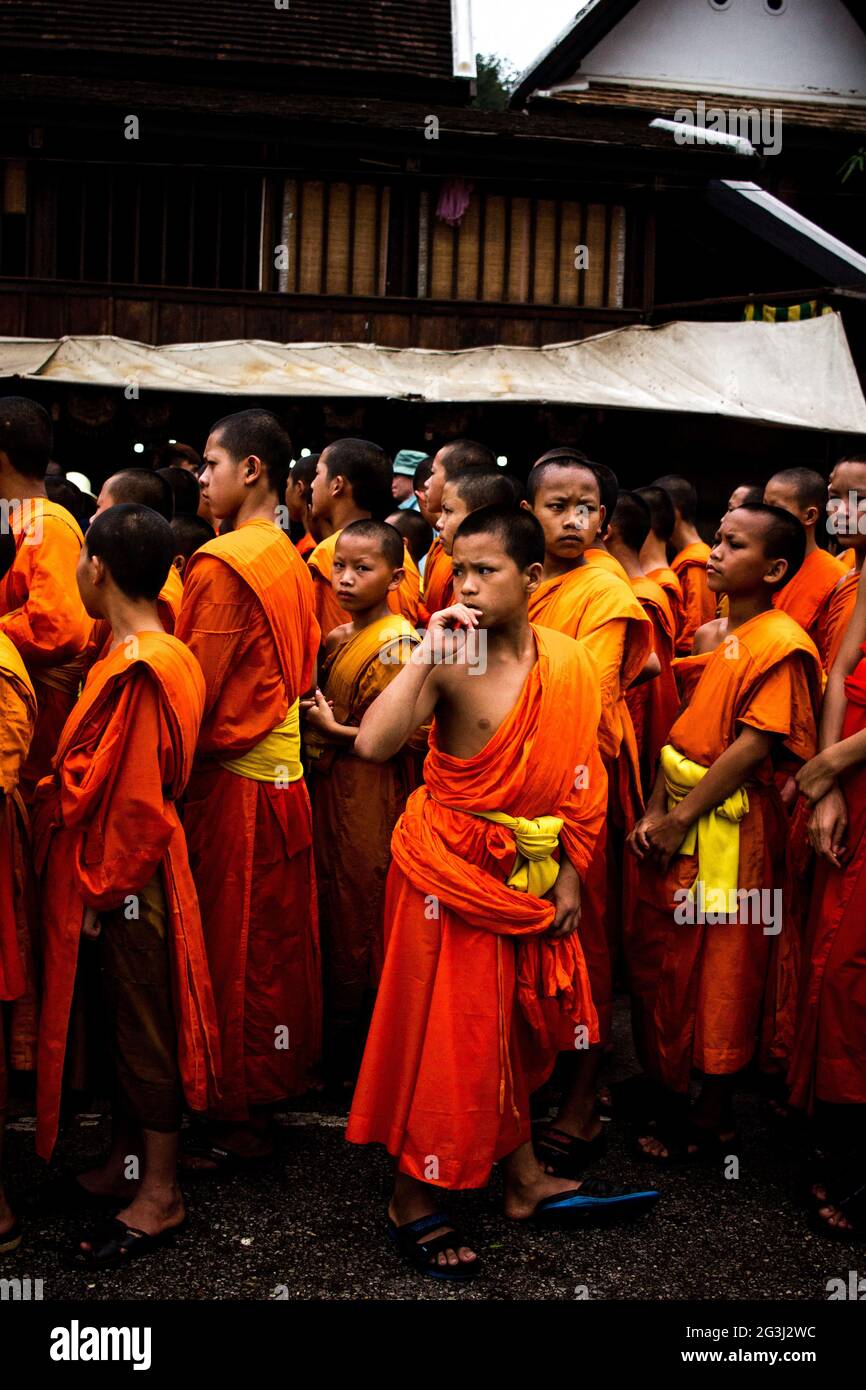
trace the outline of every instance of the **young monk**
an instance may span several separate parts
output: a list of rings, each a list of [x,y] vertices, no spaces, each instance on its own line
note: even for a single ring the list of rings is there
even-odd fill
[[[487,1183],[494,1161],[505,1160],[505,1215],[511,1219],[582,1217],[655,1199],[589,1181],[579,1184],[546,1175],[533,1157],[528,1096],[551,1070],[563,1027],[598,1036],[579,939],[580,888],[603,821],[606,787],[595,734],[600,710],[597,678],[589,657],[569,638],[528,622],[527,600],[541,582],[544,540],[536,519],[512,506],[477,510],[464,520],[453,542],[455,605],[434,615],[423,641],[399,675],[367,711],[355,743],[355,754],[380,762],[393,756],[416,727],[434,717],[424,783],[411,797],[394,833],[386,906],[386,960],[347,1131],[351,1143],[381,1142],[397,1160],[389,1232],[407,1263],[433,1277],[462,1279],[478,1273],[477,1254],[441,1206],[437,1188],[475,1188]],[[466,664],[480,652],[482,668]]]
[[[188,469],[176,465],[155,470],[156,475],[169,483],[173,497],[173,516],[197,517],[200,503],[201,491],[197,476]],[[134,472],[151,470],[129,470]]]
[[[395,528],[404,540],[404,577],[397,591],[400,613],[413,627],[417,624],[420,601],[421,577],[418,562],[426,555],[430,542],[430,529],[417,509],[403,508],[391,513],[386,519],[387,523]],[[393,607],[389,595],[389,606]]]
[[[496,506],[502,508],[516,505],[513,489],[498,467],[491,468],[471,468],[455,474],[447,480],[442,490],[440,515],[436,525],[436,531],[446,555],[451,558],[454,537],[460,525],[470,513],[484,506]]]
[[[3,1185],[3,1148],[10,1068],[32,1071],[35,1065],[36,983],[34,968],[38,910],[32,880],[25,812],[17,788],[21,766],[26,758],[36,721],[36,697],[19,652],[9,638],[0,633],[0,1255],[10,1253],[19,1247],[23,1235],[7,1200]],[[0,581],[9,570],[16,556],[16,543],[11,531],[0,531]]]
[[[599,480],[601,499],[605,520],[595,537],[584,553],[585,564],[605,569],[624,581],[629,583],[629,575],[618,559],[612,552],[609,545],[609,529],[617,503],[620,489],[618,479],[615,473],[604,465],[593,462],[592,466]]]
[[[760,485],[753,483],[742,483],[734,488],[728,500],[726,511],[732,511],[742,506],[759,505],[764,501],[764,490]]]
[[[325,659],[320,676],[321,690],[301,704],[305,717],[304,743],[310,777],[324,975],[324,1061],[326,1081],[336,1086],[352,1086],[357,1073],[383,957],[383,902],[393,828],[416,784],[416,761],[407,745],[384,764],[374,765],[355,756],[354,745],[365,710],[397,674],[420,640],[414,627],[390,611],[387,595],[398,590],[403,576],[404,547],[394,527],[370,520],[354,522],[342,530],[335,549],[333,583],[340,606],[354,615],[350,623],[332,630],[325,642]]]
[[[0,586],[0,629],[18,648],[37,696],[37,719],[29,754],[20,770],[19,789],[26,804],[31,800],[38,780],[49,772],[63,724],[76,698],[85,669],[84,655],[91,627],[75,583],[75,572],[82,541],[81,531],[68,510],[47,500],[44,479],[51,453],[52,429],[49,416],[42,406],[23,397],[0,397],[0,501],[9,517],[3,524],[16,538],[16,557]]]
[[[314,525],[312,518],[311,490],[319,457],[318,453],[300,457],[293,465],[286,484],[285,499],[289,520],[296,528],[302,529],[302,533],[295,543],[300,554],[306,559],[314,551],[319,540],[327,534],[322,523],[317,529],[320,535],[314,534]]]
[[[49,1160],[57,1135],[65,1053],[80,949],[98,952],[105,1041],[113,1063],[112,1148],[104,1163],[73,1180],[85,1194],[119,1199],[119,1214],[90,1231],[79,1247],[89,1265],[122,1265],[160,1245],[184,1223],[184,1204],[177,1181],[177,1151],[183,1104],[200,1111],[214,1098],[219,1061],[218,1034],[197,901],[176,804],[190,774],[205,694],[201,671],[187,647],[163,631],[155,602],[174,547],[168,522],[147,507],[122,504],[104,510],[91,524],[78,566],[78,585],[88,613],[111,623],[112,650],[95,665],[62,733],[51,778],[39,784],[34,822],[34,851],[42,888],[44,1002],[40,1021],[37,1090],[37,1153]]]
[[[135,504],[149,507],[171,523],[174,516],[174,495],[170,482],[151,469],[129,468],[110,476],[103,485],[98,495],[95,516],[99,515],[112,506],[120,504]],[[160,620],[165,631],[173,633],[178,619],[183,593],[181,573],[174,564],[170,564],[158,598]],[[110,647],[110,626],[105,622],[97,621],[92,626],[87,655],[89,663],[107,654],[107,643]],[[179,470],[187,477],[193,476],[184,470]]]
[[[299,697],[311,690],[320,637],[309,570],[295,547],[273,521],[291,461],[291,441],[279,421],[265,410],[249,409],[216,422],[207,441],[202,486],[214,515],[233,529],[197,550],[187,564],[177,633],[197,658],[205,677],[205,706],[195,765],[184,806],[184,823],[201,909],[221,1032],[223,1075],[216,1133],[184,1154],[184,1166],[228,1171],[270,1156],[269,1106],[307,1089],[320,1049],[321,992],[310,808],[300,756]]]
[[[591,464],[560,458],[536,465],[529,474],[527,503],[541,524],[545,539],[544,578],[530,596],[530,619],[577,639],[594,658],[601,695],[601,716],[597,736],[609,783],[607,821],[596,846],[584,885],[580,934],[599,1020],[601,1047],[575,1053],[567,1067],[569,1088],[555,1124],[538,1133],[539,1152],[548,1170],[571,1176],[604,1153],[605,1137],[597,1106],[596,1085],[603,1047],[609,1042],[612,1018],[612,948],[618,937],[620,903],[628,907],[632,885],[618,867],[623,833],[630,831],[643,809],[637,748],[624,692],[644,673],[658,674],[658,662],[652,650],[652,627],[629,584],[604,570],[584,564],[584,551],[605,520],[598,478]]]
[[[673,614],[666,595],[660,585],[647,577],[641,566],[640,554],[650,529],[650,511],[645,501],[636,492],[620,491],[607,534],[608,549],[627,573],[631,586],[652,625],[654,650],[660,665],[659,675],[627,691],[626,700],[634,727],[640,762],[642,787],[645,795],[649,795],[654,784],[658,759],[679,709],[680,701],[673,670],[675,631]]]
[[[866,917],[863,906],[866,887],[866,585],[861,579],[854,613],[828,678],[821,715],[820,752],[799,771],[797,781],[812,806],[810,837],[819,858],[812,897],[795,1051],[790,1071],[791,1103],[814,1113],[823,1160],[811,1189],[813,1228],[839,1239],[861,1238],[866,1230],[866,1200],[862,1181],[866,1167]]]
[[[676,649],[677,655],[687,656],[691,654],[694,637],[698,627],[715,618],[716,606],[707,584],[706,567],[710,549],[701,538],[696,528],[697,494],[693,485],[686,479],[678,475],[666,475],[654,481],[653,486],[662,487],[669,495],[675,511],[675,523],[671,541],[675,552],[672,567],[680,582],[683,594],[683,621],[677,637]]]
[[[490,449],[476,441],[459,439],[442,446],[435,455],[426,488],[425,508],[435,530],[442,508],[442,494],[446,481],[460,472],[475,468],[487,471],[497,467],[495,457]],[[450,557],[444,550],[438,533],[429,550],[424,569],[419,617],[419,622],[423,627],[431,615],[451,603],[453,595]]]
[[[636,494],[646,502],[649,508],[651,527],[640,553],[640,564],[646,576],[659,584],[666,594],[675,622],[675,645],[681,629],[683,618],[683,591],[678,577],[667,561],[667,547],[671,540],[675,524],[675,512],[669,495],[663,488],[652,486],[636,489]]]
[[[828,515],[827,528],[847,547],[841,558],[842,566],[849,565],[834,595],[834,604],[849,611],[852,595],[856,595],[866,553],[866,457],[848,456],[839,460],[830,475],[827,507]],[[844,630],[839,625],[829,648],[828,661],[831,667],[841,648]]]
[[[194,553],[204,545],[215,538],[214,530],[209,524],[197,516],[182,515],[174,517],[171,522],[175,552],[173,566],[182,580],[188,562]]]
[[[309,555],[308,563],[314,586],[316,616],[324,639],[334,627],[344,625],[351,617],[339,607],[332,584],[333,558],[337,540],[344,526],[356,520],[381,519],[391,510],[391,462],[382,447],[364,440],[347,438],[329,445],[319,456],[311,492],[311,515],[314,526],[323,526],[326,536]],[[391,611],[400,612],[400,595],[394,594]]]
[[[783,758],[805,761],[813,755],[821,676],[817,651],[800,626],[772,605],[775,592],[797,572],[805,557],[805,535],[799,522],[785,510],[762,505],[735,509],[722,518],[707,572],[712,594],[727,593],[730,613],[698,630],[695,654],[678,667],[686,702],[665,746],[651,800],[629,843],[641,862],[640,903],[647,989],[639,1003],[648,1018],[649,1072],[661,1083],[655,1131],[646,1128],[638,1143],[648,1158],[662,1162],[690,1154],[726,1155],[736,1143],[733,1102],[736,1077],[754,1058],[762,1034],[781,1026],[772,1015],[782,997],[777,972],[791,927],[786,906],[784,860],[787,823],[773,776]],[[704,1074],[702,1092],[689,1121],[688,1089],[692,1067]]]
[[[818,546],[816,534],[819,526],[823,527],[826,514],[827,484],[818,472],[803,466],[777,472],[767,483],[763,499],[767,504],[783,508],[799,519],[806,533],[806,555],[802,566],[795,577],[780,590],[775,600],[776,606],[794,618],[806,631],[818,649],[825,672],[829,672],[831,652],[837,653],[854,609],[856,590],[854,585],[842,585],[846,570],[840,561]]]

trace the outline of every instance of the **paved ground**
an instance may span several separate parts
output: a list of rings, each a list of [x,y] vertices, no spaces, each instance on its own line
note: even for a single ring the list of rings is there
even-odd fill
[[[279,1159],[271,1172],[218,1185],[200,1181],[189,1188],[189,1231],[174,1248],[124,1271],[93,1276],[65,1266],[66,1253],[81,1230],[80,1220],[40,1216],[37,1203],[18,1201],[29,1232],[22,1252],[3,1263],[2,1274],[43,1278],[45,1300],[118,1298],[239,1299],[264,1300],[282,1296],[302,1300],[437,1299],[766,1299],[826,1300],[826,1282],[857,1266],[857,1251],[810,1235],[794,1198],[800,1148],[794,1136],[769,1117],[757,1095],[742,1094],[737,1108],[744,1138],[739,1179],[726,1180],[709,1169],[696,1167],[660,1173],[631,1159],[622,1128],[612,1121],[610,1155],[597,1172],[617,1179],[645,1182],[649,1174],[663,1190],[663,1200],[653,1215],[632,1226],[575,1235],[510,1225],[499,1216],[500,1181],[496,1176],[489,1192],[465,1194],[451,1203],[485,1260],[486,1276],[471,1287],[454,1290],[405,1272],[383,1235],[390,1169],[385,1154],[346,1145],[339,1111],[315,1101],[282,1118]],[[8,1135],[8,1163],[13,1193],[34,1189],[45,1169],[33,1156],[32,1122],[22,1116]],[[68,1129],[59,1159],[78,1168],[97,1155],[106,1132],[104,1121],[84,1119]],[[620,1009],[617,1028],[623,1057],[627,1052],[625,1014]]]

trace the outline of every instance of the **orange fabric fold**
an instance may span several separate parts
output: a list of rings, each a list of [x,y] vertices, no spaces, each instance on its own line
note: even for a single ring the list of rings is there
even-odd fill
[[[671,726],[676,718],[680,702],[673,669],[676,624],[666,593],[659,584],[646,577],[631,580],[632,589],[652,624],[653,648],[661,667],[660,675],[626,692],[626,700],[634,728],[644,797],[648,797],[651,791],[661,749],[667,741]]]
[[[52,775],[39,785],[34,816],[34,852],[42,890],[44,999],[39,1031],[36,1152],[49,1159],[57,1134],[65,1053],[84,908],[116,909],[161,871],[168,910],[173,995],[178,1037],[178,1064],[189,1108],[202,1111],[215,1098],[220,1059],[216,1022],[198,907],[183,833],[175,806],[190,773],[204,695],[202,676],[192,655],[172,636],[146,632],[138,634],[138,656],[130,661],[122,647],[93,667],[81,696],[63,730]]]
[[[427,557],[421,587],[421,598],[419,608],[419,625],[425,625],[434,614],[444,608],[448,607],[454,602],[453,589],[452,563],[442,544],[441,540],[437,535],[432,542]]]
[[[856,587],[840,585],[846,572],[840,561],[824,550],[818,549],[809,554],[798,572],[774,597],[774,606],[794,619],[807,633],[818,649],[825,672],[829,672],[831,651],[837,651],[852,612],[856,595]]]
[[[350,1142],[383,1142],[403,1172],[448,1187],[478,1187],[487,1181],[493,1163],[529,1138],[528,1094],[548,1076],[564,1034],[586,1027],[590,1042],[598,1039],[597,1022],[581,947],[576,935],[556,942],[545,935],[554,917],[554,903],[517,891],[506,884],[516,855],[514,836],[507,828],[480,818],[475,812],[497,810],[529,818],[553,814],[564,821],[559,843],[581,876],[586,875],[605,816],[606,779],[597,748],[598,683],[591,659],[571,639],[533,624],[539,657],[511,713],[478,755],[458,760],[440,749],[434,720],[423,786],[413,793],[394,832],[386,904],[386,956],[377,1002],[347,1130]],[[563,722],[563,707],[574,713]]]
[[[716,617],[716,601],[707,584],[706,567],[711,548],[703,542],[696,542],[685,547],[673,560],[672,568],[680,583],[682,594],[682,620],[676,640],[676,655],[687,656],[691,654],[694,638],[698,628]]]

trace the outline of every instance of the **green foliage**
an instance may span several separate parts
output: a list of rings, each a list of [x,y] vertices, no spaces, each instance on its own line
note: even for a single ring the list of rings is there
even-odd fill
[[[856,175],[862,177],[866,169],[866,146],[850,156],[844,163],[839,171],[843,184]]]
[[[476,57],[477,68],[476,95],[472,104],[477,108],[489,110],[506,110],[509,95],[519,74],[508,61],[494,54],[484,55],[479,53]]]

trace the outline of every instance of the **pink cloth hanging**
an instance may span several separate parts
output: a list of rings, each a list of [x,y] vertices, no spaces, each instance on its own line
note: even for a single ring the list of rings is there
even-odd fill
[[[473,190],[473,183],[462,178],[456,178],[443,181],[435,217],[454,227],[460,226],[469,204],[471,194]]]

